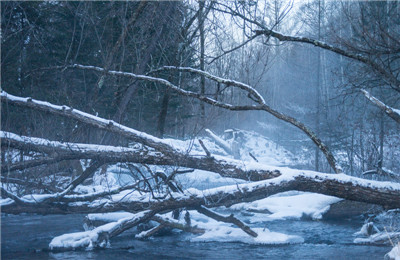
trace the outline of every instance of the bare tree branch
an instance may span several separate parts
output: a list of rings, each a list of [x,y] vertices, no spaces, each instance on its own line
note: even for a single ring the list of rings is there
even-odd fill
[[[397,110],[385,104],[375,97],[370,94],[369,92],[364,89],[361,89],[361,91],[367,99],[384,112],[390,117],[398,123],[400,124],[400,110]]]
[[[42,165],[48,165],[60,162],[59,161],[80,159],[80,156],[68,155],[64,155],[62,156],[50,157],[46,157],[42,158],[19,162],[12,164],[2,164],[1,167],[1,171],[2,173],[26,169],[39,166]]]
[[[238,219],[233,216],[235,215],[232,214],[228,216],[223,216],[212,211],[202,206],[199,207],[195,209],[200,213],[205,215],[218,221],[235,224],[237,226],[243,230],[244,232],[253,237],[257,237],[259,235],[248,226]]]
[[[153,145],[157,145],[157,149],[168,151],[175,150],[170,144],[163,140],[158,138],[122,125],[111,120],[107,120],[67,106],[59,106],[51,104],[47,102],[37,100],[30,98],[23,98],[11,95],[3,91],[1,93],[1,101],[10,103],[11,104],[43,111],[73,119],[86,124],[111,132],[118,134],[132,140],[148,146],[153,147]]]
[[[247,40],[240,44],[226,51],[223,51],[223,53],[215,57],[209,62],[207,63],[209,64],[213,63],[216,60],[227,54],[228,54],[238,49],[239,49],[247,44],[259,36],[260,35],[255,35],[253,36],[248,38]]]
[[[212,75],[206,72],[190,68],[165,67],[165,68],[186,71],[188,71],[206,76],[213,80],[237,87],[246,91],[255,98],[259,105],[242,106],[221,102],[201,94],[183,89],[164,79],[141,75],[137,75],[132,73],[116,71],[107,71],[108,74],[114,75],[125,76],[147,81],[159,83],[166,86],[181,95],[195,98],[211,105],[229,110],[238,111],[261,110],[266,111],[277,118],[286,122],[296,127],[305,133],[317,146],[325,156],[329,164],[336,173],[341,173],[342,171],[335,158],[327,146],[322,141],[312,130],[302,123],[294,118],[281,113],[273,109],[266,104],[262,96],[253,88],[245,84],[231,80],[223,79]],[[76,64],[69,67],[82,69],[93,70],[101,72],[105,71],[103,68]]]
[[[269,37],[273,37],[281,41],[292,42],[297,42],[309,44],[338,54],[345,57],[352,59],[367,65],[379,74],[390,84],[392,88],[398,92],[400,92],[400,80],[388,70],[383,67],[372,59],[368,57],[345,50],[318,40],[305,37],[291,36],[286,35],[267,28],[265,24],[248,17],[241,13],[222,3],[218,4],[228,10],[226,10],[214,7],[215,10],[235,16],[239,17],[244,20],[257,26],[261,29],[255,31],[255,36],[264,35],[269,38]]]
[[[391,73],[386,69],[374,61],[372,59],[359,54],[355,54],[337,47],[328,44],[318,40],[305,37],[288,36],[268,29],[264,28],[261,30],[255,30],[256,35],[264,35],[268,37],[273,37],[279,39],[280,41],[299,42],[313,45],[320,48],[333,52],[345,57],[358,61],[367,65],[371,67],[375,71],[379,73],[397,92],[400,92],[400,80]]]

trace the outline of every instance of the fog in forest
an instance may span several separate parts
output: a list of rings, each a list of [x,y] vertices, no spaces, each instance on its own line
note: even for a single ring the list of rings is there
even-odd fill
[[[42,254],[80,248],[108,248],[112,238],[126,231],[132,232],[144,248],[154,247],[146,239],[172,247],[169,236],[178,230],[193,237],[176,238],[189,244],[200,242],[235,242],[255,244],[296,244],[285,257],[290,259],[297,253],[306,259],[308,250],[303,244],[327,244],[346,248],[355,260],[369,254],[400,260],[398,197],[400,187],[400,1],[285,0],[252,0],[248,1],[1,1],[1,186],[2,229],[6,230],[6,242],[2,240],[2,256],[11,259],[23,251],[10,234],[18,231],[17,219],[29,223],[30,216],[42,223],[46,214],[54,231],[39,242],[29,242],[31,247],[46,247]],[[295,229],[329,230],[327,240],[315,240],[314,234],[296,233]],[[109,257],[114,257],[131,242],[124,233]],[[70,214],[71,225],[60,228],[58,214]],[[336,227],[330,222],[314,223],[303,220],[339,220],[342,226]],[[331,249],[323,248],[321,255],[309,258],[332,257]],[[139,257],[151,257],[146,250],[132,251]],[[334,234],[343,234],[345,244],[338,244]],[[26,229],[32,234],[40,228],[27,223]],[[282,251],[277,250],[271,257],[282,257]],[[241,243],[235,250],[248,250]],[[354,250],[353,245],[371,245]],[[284,227],[284,221],[291,221],[291,227]],[[160,250],[153,257],[164,258]],[[210,253],[206,258],[222,258]],[[83,217],[85,232],[80,232]],[[201,256],[202,249],[192,249]],[[276,230],[261,228],[270,225]]]

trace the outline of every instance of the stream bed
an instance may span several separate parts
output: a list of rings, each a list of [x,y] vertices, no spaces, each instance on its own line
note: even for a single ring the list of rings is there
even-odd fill
[[[54,253],[46,250],[53,237],[66,233],[84,231],[82,226],[85,215],[51,215],[47,216],[37,215],[2,215],[1,219],[1,259],[111,259],[115,260],[124,259],[383,259],[384,255],[391,250],[390,246],[357,245],[353,243],[354,233],[359,230],[363,223],[362,219],[355,219],[338,221],[284,220],[271,221],[257,224],[258,227],[266,226],[269,230],[287,234],[300,236],[304,238],[304,243],[284,245],[258,245],[241,243],[207,242],[192,242],[188,241],[190,234],[182,233],[152,238],[146,241],[133,239],[134,233],[127,232],[118,237],[111,239],[111,248],[87,251],[83,250]]]

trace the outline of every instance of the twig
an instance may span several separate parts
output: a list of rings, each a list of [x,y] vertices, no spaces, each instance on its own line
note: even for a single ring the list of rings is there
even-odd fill
[[[249,153],[250,157],[256,161],[257,162],[259,162],[254,155],[250,152]]]

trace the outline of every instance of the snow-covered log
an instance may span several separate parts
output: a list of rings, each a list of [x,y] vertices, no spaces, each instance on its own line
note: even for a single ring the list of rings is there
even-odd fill
[[[33,204],[19,204],[10,198],[1,202],[2,212],[7,213],[20,213],[24,212],[33,213],[59,214],[72,213],[112,212],[119,211],[139,212],[145,210],[168,211],[180,208],[196,209],[201,206],[209,208],[221,206],[229,206],[237,203],[255,201],[282,192],[292,190],[306,191],[324,194],[339,197],[344,199],[382,205],[387,208],[400,208],[400,183],[382,182],[362,179],[342,174],[325,174],[316,172],[295,170],[281,168],[281,176],[272,179],[256,182],[227,186],[201,191],[193,189],[189,189],[181,193],[173,193],[165,199],[161,200],[154,199],[148,194],[139,195],[135,193],[129,196],[115,195],[119,198],[123,197],[123,199],[104,198],[84,203],[62,202],[52,202],[44,204],[39,203]],[[26,198],[32,201],[36,200],[35,196],[31,195]]]
[[[69,249],[84,248],[107,247],[109,244],[109,239],[120,234],[126,230],[138,225],[143,222],[150,220],[152,216],[154,216],[156,212],[150,211],[144,211],[134,215],[131,217],[124,218],[114,222],[103,225],[92,230],[67,234],[56,237],[50,242],[49,247],[52,250],[64,250]]]
[[[205,131],[211,139],[212,138],[215,142],[215,143],[225,150],[228,154],[232,154],[232,151],[229,144],[225,141],[216,135],[209,129],[205,129]]]
[[[398,241],[400,238],[400,232],[380,232],[378,233],[377,233],[365,238],[358,238],[354,239],[354,243],[363,244],[389,244],[391,240],[392,241]]]
[[[59,160],[65,157],[65,160],[80,159],[92,159],[104,162],[126,162],[159,165],[164,165],[179,166],[210,171],[218,173],[224,177],[228,177],[256,181],[276,177],[280,175],[279,171],[271,167],[255,163],[248,163],[219,156],[197,156],[178,151],[177,149],[171,150],[166,154],[139,148],[140,149],[133,148],[109,146],[103,145],[83,144],[52,141],[46,139],[21,136],[8,132],[0,131],[0,135],[2,147],[12,147],[24,150],[30,150],[39,151],[51,154],[56,153]],[[2,165],[2,169],[16,168],[12,165]],[[49,161],[41,160],[45,163]]]
[[[95,127],[104,130],[120,135],[137,142],[156,149],[163,152],[173,151],[175,148],[170,145],[169,143],[164,140],[122,125],[114,121],[101,118],[73,108],[64,105],[62,106],[52,104],[48,102],[33,99],[29,97],[25,98],[16,96],[9,94],[2,90],[0,96],[2,102],[46,112],[58,115],[78,121]]]

